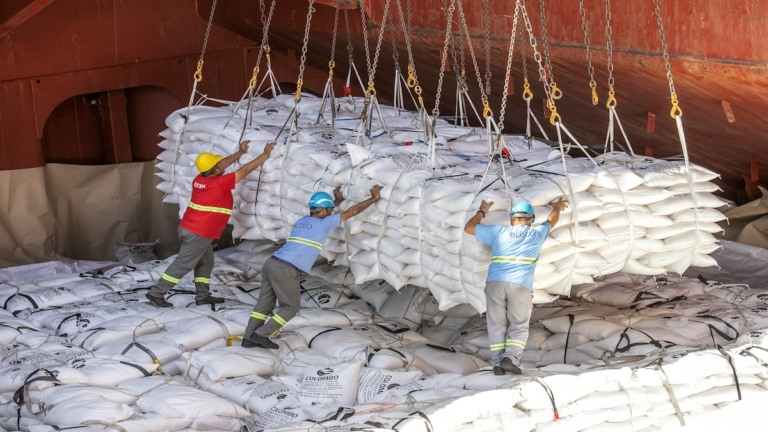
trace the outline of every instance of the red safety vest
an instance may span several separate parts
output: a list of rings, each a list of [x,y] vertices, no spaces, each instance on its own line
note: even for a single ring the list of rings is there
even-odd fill
[[[234,172],[220,176],[210,177],[196,176],[192,184],[192,193],[190,202],[180,223],[181,227],[202,237],[218,239],[226,226],[232,213],[233,203],[232,191],[235,186],[236,181]]]

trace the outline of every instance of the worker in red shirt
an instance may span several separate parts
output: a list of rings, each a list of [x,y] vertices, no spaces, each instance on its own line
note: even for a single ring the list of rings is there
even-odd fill
[[[268,159],[276,143],[267,143],[262,154],[233,172],[225,175],[225,170],[247,152],[250,141],[244,141],[239,144],[239,151],[227,157],[209,153],[201,153],[196,159],[196,166],[200,174],[193,179],[191,199],[178,228],[181,244],[177,257],[146,296],[151,304],[160,307],[172,307],[172,303],[165,300],[165,294],[178,283],[183,276],[194,269],[195,299],[197,305],[214,304],[223,303],[225,299],[211,296],[209,288],[210,276],[214,266],[213,240],[218,239],[226,226],[232,212],[233,204],[232,191],[236,184]]]

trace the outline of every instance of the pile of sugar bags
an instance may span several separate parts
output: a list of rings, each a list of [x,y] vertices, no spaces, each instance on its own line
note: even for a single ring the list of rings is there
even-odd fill
[[[472,430],[562,430],[581,431],[662,430],[737,402],[763,396],[768,385],[767,353],[768,301],[762,289],[671,276],[660,278],[617,273],[573,288],[573,298],[535,306],[523,361],[524,375],[492,375],[484,319],[466,303],[441,312],[430,290],[410,285],[397,290],[383,279],[357,284],[343,267],[318,264],[302,281],[301,309],[275,340],[280,349],[242,348],[239,342],[259,293],[259,283],[247,276],[251,257],[259,264],[271,253],[266,241],[245,241],[236,248],[217,252],[211,290],[227,301],[214,307],[195,305],[193,281],[185,280],[167,295],[174,308],[159,308],[149,305],[144,295],[174,258],[131,265],[93,266],[91,271],[45,274],[29,269],[30,278],[0,281],[0,430],[43,432],[64,429],[80,432],[103,430],[155,431],[257,430],[346,430],[375,427],[382,431]]]
[[[382,200],[332,233],[322,253],[327,260],[350,267],[357,283],[382,278],[398,289],[409,284],[427,288],[437,297],[441,310],[467,303],[484,312],[483,285],[491,251],[463,232],[463,225],[477,210],[482,199],[495,202],[483,223],[509,224],[508,210],[512,202],[525,199],[535,205],[538,223],[546,219],[553,201],[562,196],[569,204],[545,244],[533,279],[536,304],[569,293],[572,285],[591,282],[592,278],[621,271],[652,276],[669,272],[681,273],[690,266],[704,267],[717,265],[709,255],[718,245],[712,233],[721,230],[717,223],[725,219],[713,180],[718,174],[692,164],[688,170],[684,163],[613,152],[594,158],[564,156],[545,142],[506,134],[502,141],[511,156],[489,160],[486,130],[453,126],[437,119],[433,147],[426,143],[419,115],[385,106],[365,125],[359,116],[365,102],[352,104],[356,111],[342,112],[332,126],[316,123],[320,100],[306,96],[296,105],[292,96],[279,96],[275,99],[256,99],[248,106],[214,108],[203,106],[180,109],[167,117],[157,168],[166,202],[179,204],[181,216],[190,200],[190,183],[197,173],[193,162],[201,151],[227,155],[236,151],[240,140],[251,140],[249,152],[239,162],[246,163],[259,155],[265,144],[276,139],[279,144],[265,164],[236,186],[233,236],[245,239],[285,240],[296,220],[307,214],[307,200],[316,190],[329,192],[339,185],[346,198],[341,210],[368,197],[373,184],[383,185]]]

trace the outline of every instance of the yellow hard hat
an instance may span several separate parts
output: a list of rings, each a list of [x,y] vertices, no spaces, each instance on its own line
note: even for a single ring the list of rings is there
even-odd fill
[[[203,173],[213,168],[224,156],[207,153],[202,153],[197,156],[196,161],[196,166],[199,172]]]

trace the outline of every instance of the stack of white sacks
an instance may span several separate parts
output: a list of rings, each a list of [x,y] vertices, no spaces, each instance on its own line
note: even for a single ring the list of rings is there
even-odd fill
[[[535,205],[538,222],[547,218],[551,203],[561,196],[570,204],[544,246],[534,280],[536,304],[569,293],[572,285],[590,282],[592,278],[621,271],[649,275],[683,271],[690,266],[706,267],[717,264],[708,254],[718,248],[714,235],[725,216],[718,210],[725,204],[711,193],[719,189],[711,181],[718,175],[692,163],[688,172],[683,163],[611,152],[595,159],[564,157],[546,143],[517,136],[504,136],[503,143],[512,156],[489,164],[486,130],[454,126],[438,120],[433,154],[425,140],[417,114],[383,106],[367,128],[358,118],[364,101],[342,105],[357,107],[336,119],[335,126],[315,125],[320,101],[305,95],[296,107],[292,96],[280,96],[275,100],[253,100],[249,117],[245,103],[238,108],[201,106],[177,110],[167,118],[157,166],[166,202],[178,203],[182,215],[190,198],[190,182],[197,173],[193,162],[201,151],[227,155],[237,150],[239,140],[251,140],[250,153],[239,162],[244,163],[259,155],[266,143],[277,139],[279,144],[269,160],[236,187],[236,205],[231,221],[235,238],[284,240],[297,219],[307,214],[308,197],[316,191],[330,192],[339,185],[347,199],[342,208],[366,198],[374,183],[384,186],[381,202],[332,233],[323,253],[328,260],[351,267],[356,282],[384,279],[398,289],[409,284],[428,288],[437,298],[441,311],[467,302],[482,313],[484,277],[490,256],[489,250],[462,231],[465,223],[477,210],[482,199],[495,202],[483,223],[508,223],[508,209],[513,201],[524,199]]]
[[[99,271],[59,274],[0,283],[0,429],[45,432],[63,429],[80,432],[106,430],[151,431],[259,430],[296,431],[375,429],[382,431],[486,431],[507,429],[525,431],[584,431],[663,430],[742,400],[754,400],[764,394],[768,383],[766,332],[768,316],[764,291],[741,285],[723,285],[679,277],[649,278],[619,273],[573,288],[573,298],[536,306],[532,318],[532,331],[524,356],[524,375],[495,376],[489,368],[485,322],[470,305],[461,305],[441,312],[430,290],[409,285],[399,290],[381,279],[356,285],[347,267],[318,264],[302,281],[301,312],[282,329],[276,350],[240,348],[239,340],[258,296],[258,283],[247,279],[253,262],[263,262],[274,250],[267,241],[249,241],[217,254],[211,289],[227,301],[214,308],[194,305],[194,284],[188,277],[168,295],[175,308],[165,309],[149,305],[143,296],[173,259],[124,266],[116,265]]]

